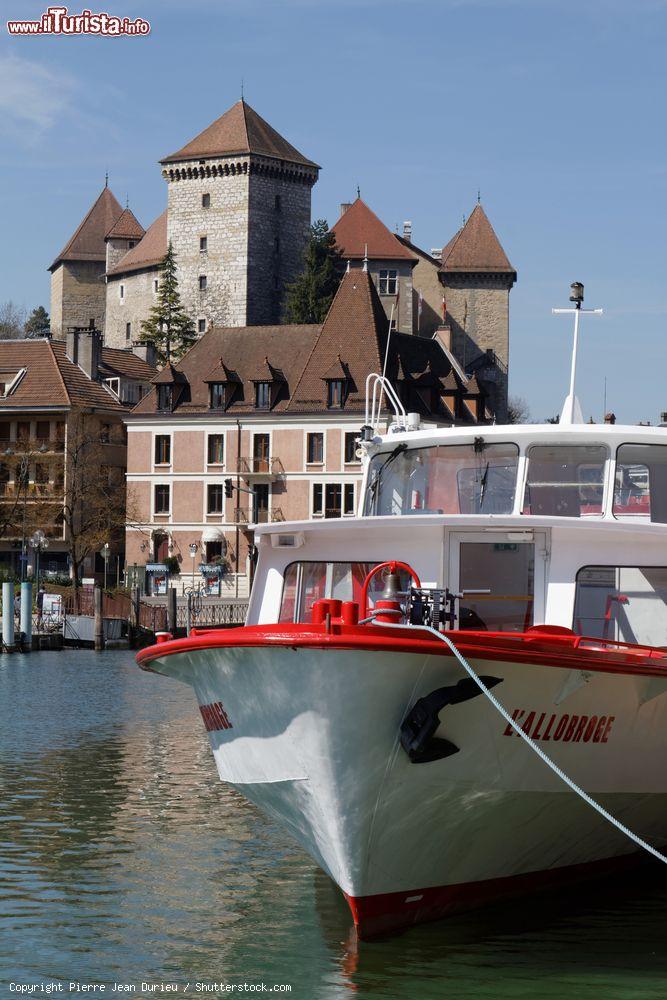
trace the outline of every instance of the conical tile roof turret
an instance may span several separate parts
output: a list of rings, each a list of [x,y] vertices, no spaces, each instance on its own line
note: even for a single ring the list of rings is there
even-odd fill
[[[504,251],[482,206],[478,203],[466,222],[443,250],[440,272],[465,272],[508,273],[516,276],[516,272]]]
[[[49,270],[54,271],[62,261],[93,261],[106,262],[105,238],[112,229],[123,213],[123,209],[109,188],[106,185],[72,236],[55,259]]]

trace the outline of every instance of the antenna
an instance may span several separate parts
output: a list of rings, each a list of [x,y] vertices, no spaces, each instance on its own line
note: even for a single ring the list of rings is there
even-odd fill
[[[565,400],[560,419],[561,424],[583,423],[583,417],[580,404],[575,394],[575,387],[580,314],[584,313],[592,315],[603,315],[603,309],[582,309],[582,304],[584,300],[584,285],[580,282],[573,282],[570,287],[571,291],[570,300],[575,305],[570,308],[552,308],[552,314],[574,314],[574,330],[571,369],[569,392]]]

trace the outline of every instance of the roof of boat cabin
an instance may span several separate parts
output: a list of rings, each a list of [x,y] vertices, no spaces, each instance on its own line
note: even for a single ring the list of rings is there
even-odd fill
[[[551,445],[594,444],[604,444],[614,448],[624,443],[667,445],[667,427],[639,425],[609,424],[525,424],[474,426],[458,426],[434,428],[412,431],[393,432],[374,438],[373,450],[404,442],[410,447],[423,447],[430,444],[471,443],[480,436],[489,442],[515,442],[519,445],[546,443]]]

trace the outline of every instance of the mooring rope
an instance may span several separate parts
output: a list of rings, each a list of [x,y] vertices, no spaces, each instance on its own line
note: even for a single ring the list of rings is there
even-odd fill
[[[636,844],[662,862],[667,864],[667,857],[628,828],[596,801],[569,777],[520,727],[505,708],[494,696],[447,635],[429,626],[418,626],[388,623],[383,623],[383,628],[428,632],[448,646],[468,674],[508,724],[560,779],[567,785],[584,801],[594,809],[605,819]]]

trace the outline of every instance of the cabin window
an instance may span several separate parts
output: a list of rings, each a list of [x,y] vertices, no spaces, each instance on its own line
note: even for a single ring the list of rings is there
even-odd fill
[[[519,450],[515,443],[488,444],[480,437],[468,445],[451,445],[409,449],[403,443],[392,450],[380,452],[371,459],[364,511],[366,515],[445,514],[511,514],[514,504]]]
[[[621,519],[634,519],[641,518],[655,522],[667,523],[667,446],[658,445],[626,444],[619,447],[617,454],[613,509],[614,516]]]
[[[651,646],[667,646],[667,567],[585,566],[577,573],[573,629],[578,634],[603,640],[618,641]]]
[[[609,453],[603,445],[536,445],[528,449],[528,473],[525,492],[523,514],[572,517],[601,516],[603,508],[604,478],[605,463]]]
[[[376,563],[372,562],[304,562],[292,562],[285,568],[282,598],[279,619],[280,623],[310,623],[312,619],[311,613],[313,604],[316,600],[327,598],[359,602],[364,581],[367,575]],[[369,600],[373,605],[377,598],[381,596],[385,583],[378,574],[373,580],[369,589]],[[399,577],[401,589],[407,589],[409,582],[408,576],[401,573]]]

